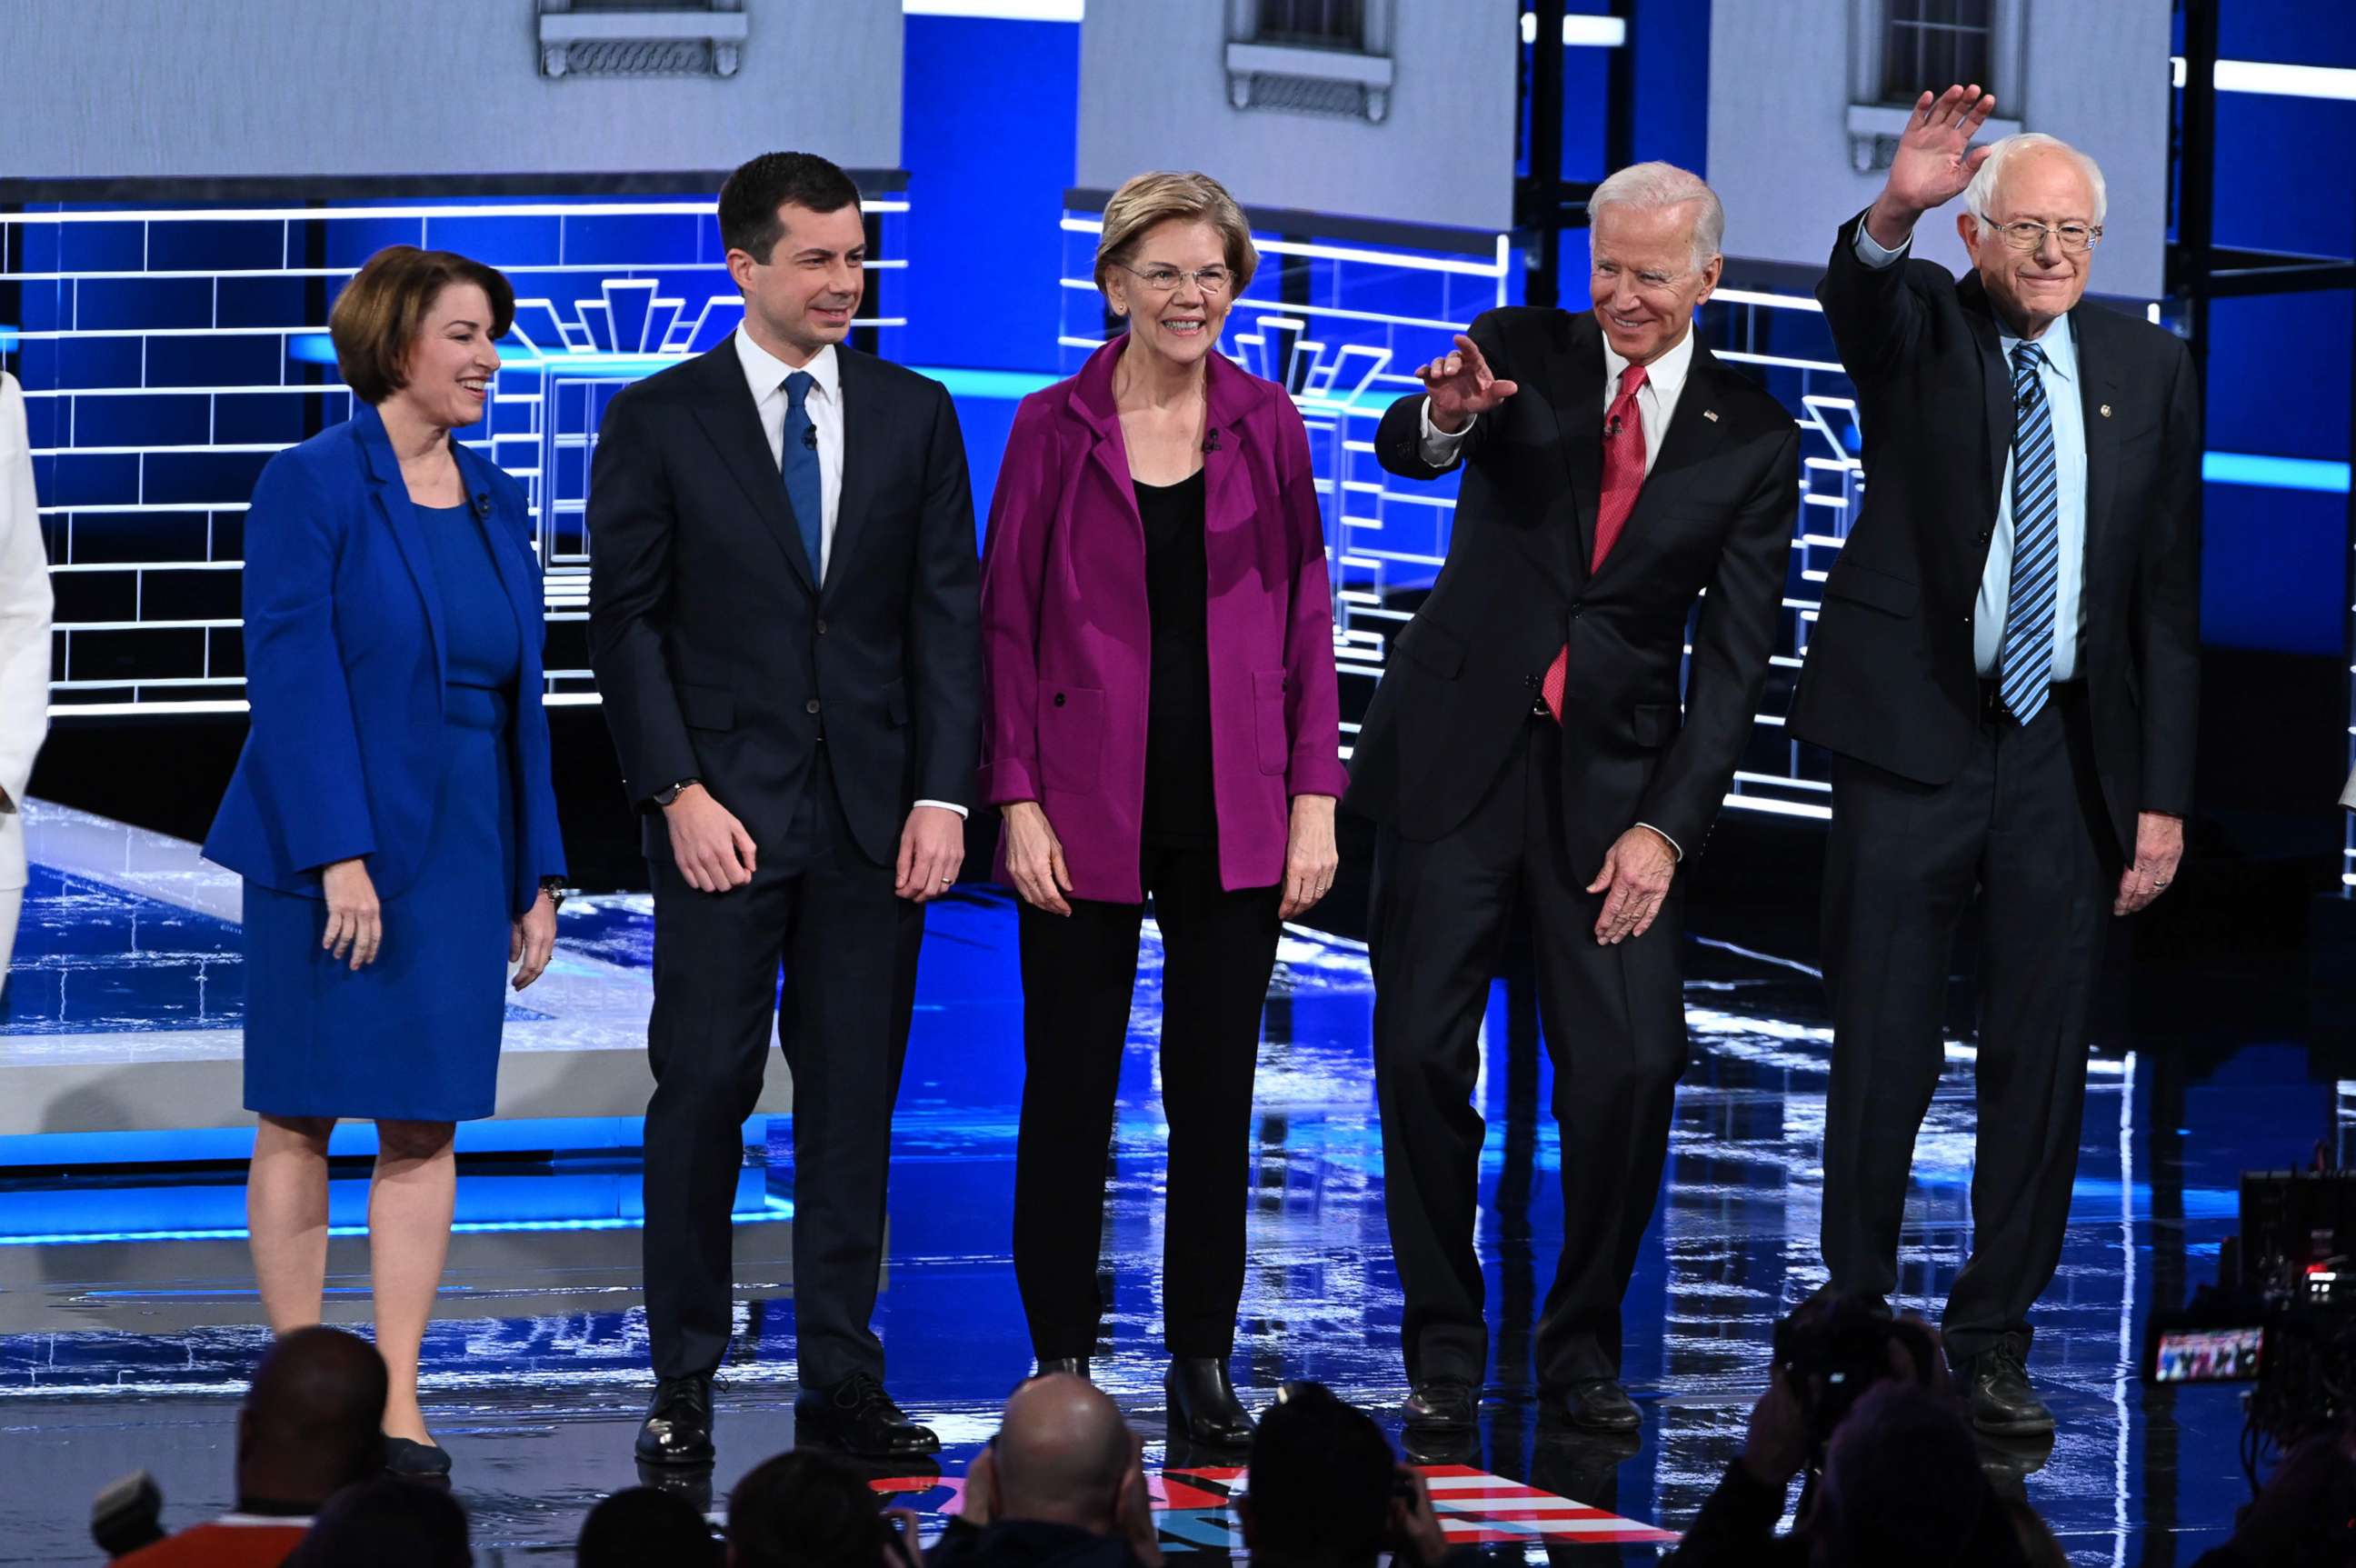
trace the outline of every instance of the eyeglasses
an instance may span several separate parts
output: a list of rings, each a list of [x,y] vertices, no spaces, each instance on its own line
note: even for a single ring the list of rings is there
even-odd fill
[[[1983,218],[1983,227],[1995,228],[2009,249],[2029,253],[2040,249],[2048,233],[2056,236],[2063,252],[2071,253],[2084,253],[2099,242],[2104,232],[2102,226],[2072,222],[2051,225],[2033,220],[2020,220],[1998,224]]]
[[[1115,263],[1139,279],[1148,292],[1158,295],[1173,294],[1183,282],[1190,279],[1206,295],[1224,295],[1233,287],[1235,276],[1226,267],[1215,265],[1187,271],[1165,267],[1141,269],[1122,263]]]

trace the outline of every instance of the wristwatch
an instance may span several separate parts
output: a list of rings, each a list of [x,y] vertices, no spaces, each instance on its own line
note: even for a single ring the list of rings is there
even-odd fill
[[[552,875],[541,877],[540,884],[540,891],[550,898],[552,911],[560,911],[567,897],[563,885],[564,877]]]
[[[701,783],[700,779],[691,777],[678,781],[667,788],[657,791],[650,798],[659,807],[667,808],[674,802],[685,788]]]

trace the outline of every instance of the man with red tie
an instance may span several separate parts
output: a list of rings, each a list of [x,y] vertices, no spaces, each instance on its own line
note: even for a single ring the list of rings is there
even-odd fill
[[[1591,198],[1592,313],[1505,307],[1484,313],[1382,418],[1376,450],[1387,471],[1419,480],[1464,470],[1448,558],[1429,597],[1401,634],[1356,746],[1347,806],[1378,822],[1369,939],[1376,990],[1374,1041],[1389,1230],[1403,1289],[1408,1428],[1425,1440],[1471,1432],[1488,1361],[1482,1265],[1472,1243],[1483,1121],[1470,1101],[1479,1069],[1479,1026],[1510,916],[1524,908],[1535,930],[1540,1018],[1556,1070],[1566,1234],[1535,1339],[1539,1387],[1576,1425],[1627,1433],[1642,1422],[1620,1379],[1620,1303],[1654,1206],[1687,1045],[1678,961],[1681,861],[1699,850],[1748,738],[1776,631],[1798,494],[1798,429],[1778,402],[1696,342],[1691,319],[1721,275],[1722,207],[1697,176],[1655,162],[1616,173]],[[1701,602],[1680,706],[1687,623]]]

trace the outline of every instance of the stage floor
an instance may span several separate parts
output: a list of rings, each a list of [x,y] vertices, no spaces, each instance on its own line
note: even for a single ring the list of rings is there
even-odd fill
[[[1497,986],[1484,1033],[1481,1105],[1490,1123],[1480,1221],[1496,1359],[1477,1451],[1434,1456],[1459,1536],[1534,1562],[1653,1563],[1739,1449],[1777,1316],[1823,1280],[1815,1251],[1827,1037],[1805,929],[1775,952],[1694,939],[1687,952],[1694,1058],[1681,1090],[1666,1190],[1626,1303],[1628,1382],[1646,1413],[1642,1440],[1617,1446],[1569,1432],[1539,1409],[1529,1374],[1530,1326],[1553,1266],[1561,1208],[1548,1070],[1524,987]],[[2019,1479],[2081,1565],[2185,1563],[2224,1536],[2244,1497],[2238,1386],[2148,1391],[2136,1373],[2145,1315],[2212,1276],[2243,1168],[2289,1165],[2339,1125],[2343,1096],[2297,1041],[2244,1038],[2221,1026],[2203,1041],[2096,1058],[2066,1256],[2039,1318],[2033,1368],[2062,1423],[2051,1450],[1990,1451],[1991,1469]],[[17,1155],[0,1181],[0,1413],[9,1481],[0,1491],[0,1563],[80,1559],[89,1498],[136,1466],[158,1477],[175,1525],[229,1505],[234,1401],[264,1342],[239,1231],[241,1170],[199,1141],[151,1163],[64,1170]],[[560,1560],[594,1500],[637,1479],[628,1445],[646,1391],[634,1165],[626,1122],[541,1121],[583,1134],[557,1159],[522,1133],[468,1160],[443,1316],[426,1344],[428,1415],[453,1453],[482,1563]],[[937,1513],[1030,1358],[1006,1249],[1021,1059],[1012,906],[979,890],[935,907],[896,1138],[888,1269],[878,1316],[894,1391],[946,1439],[939,1472],[877,1478]],[[1319,1379],[1397,1424],[1398,1293],[1387,1246],[1367,1041],[1370,992],[1362,949],[1305,930],[1289,936],[1266,1018],[1255,1127],[1251,1260],[1235,1370],[1248,1404],[1292,1379]],[[139,1054],[216,1056],[240,1015],[233,915],[118,875],[38,871],[0,1045],[0,1073],[72,1044],[123,1069]],[[1170,1550],[1206,1563],[1226,1552],[1231,1458],[1167,1449],[1158,1344],[1162,1124],[1154,1084],[1160,971],[1150,934],[1124,1071],[1105,1257],[1116,1308],[1097,1374],[1152,1444]],[[739,1341],[720,1383],[715,1507],[747,1467],[792,1443],[791,1155],[784,1117],[749,1157],[738,1203]],[[1959,1044],[1919,1148],[1901,1291],[1933,1312],[1967,1247],[1971,1052]],[[644,1003],[645,905],[615,898],[566,910],[560,961],[589,1035],[565,1047],[621,1052],[605,1033]],[[334,1242],[331,1316],[365,1316],[365,1240],[348,1233]],[[338,1223],[354,1215],[365,1165],[338,1185]]]

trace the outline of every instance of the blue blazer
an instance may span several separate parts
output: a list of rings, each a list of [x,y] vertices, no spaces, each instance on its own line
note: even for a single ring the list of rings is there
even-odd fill
[[[441,768],[446,632],[432,561],[380,413],[364,404],[351,420],[273,456],[259,479],[244,525],[243,632],[252,725],[241,758],[203,848],[207,858],[279,892],[320,897],[322,866],[362,856],[380,899],[399,897],[413,881],[434,830]],[[522,629],[522,665],[509,737],[516,790],[517,856],[510,878],[515,915],[532,906],[541,877],[564,872],[541,692],[542,587],[522,488],[500,468],[464,446],[453,446],[467,492],[487,513],[493,556]]]

